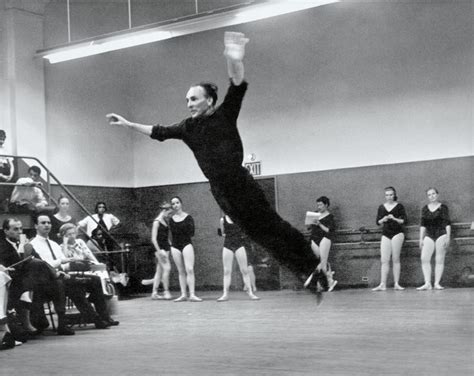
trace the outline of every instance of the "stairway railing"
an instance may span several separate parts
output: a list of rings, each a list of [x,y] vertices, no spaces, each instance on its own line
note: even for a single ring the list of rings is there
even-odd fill
[[[0,158],[7,158],[15,160],[13,161],[22,160],[26,160],[33,161],[40,165],[42,169],[46,172],[46,188],[41,184],[35,184],[34,186],[40,189],[46,196],[49,203],[53,202],[55,206],[59,205],[52,195],[51,190],[51,179],[53,179],[54,183],[61,188],[72,201],[88,216],[95,222],[100,229],[105,232],[120,249],[120,251],[106,251],[102,248],[102,253],[125,253],[131,252],[130,251],[129,245],[120,242],[103,226],[95,220],[92,214],[79,200],[50,170],[42,161],[35,157],[29,156],[23,156],[0,154]],[[13,183],[7,182],[0,182],[0,186],[25,186],[22,184]],[[122,268],[124,263],[122,257]]]

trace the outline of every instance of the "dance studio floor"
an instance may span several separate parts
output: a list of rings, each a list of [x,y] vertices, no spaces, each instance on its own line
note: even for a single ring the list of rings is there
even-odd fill
[[[248,300],[243,292],[232,292],[230,302],[217,303],[218,292],[203,292],[199,295],[206,299],[203,303],[153,301],[145,297],[118,302],[120,326],[108,330],[78,329],[74,337],[57,337],[48,333],[13,350],[0,352],[0,374],[5,375],[233,375],[461,375],[474,374],[473,357],[473,313],[474,289],[451,289],[421,292],[411,289],[401,292],[390,291],[374,293],[367,289],[337,291],[325,294],[321,305],[317,306],[314,296],[304,291],[275,291],[258,293],[262,300],[256,302]]]

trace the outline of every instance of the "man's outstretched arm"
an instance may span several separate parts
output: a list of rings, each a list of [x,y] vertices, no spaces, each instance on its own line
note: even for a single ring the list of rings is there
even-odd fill
[[[110,113],[105,116],[111,125],[120,126],[136,131],[145,135],[150,136],[152,132],[153,125],[147,125],[136,123],[131,122],[119,115],[114,113]]]
[[[224,55],[226,57],[229,77],[231,78],[234,85],[240,85],[244,79],[244,69],[243,60],[245,53],[245,46],[249,39],[244,37],[246,36],[242,33],[236,32],[225,32],[224,41],[225,46]]]

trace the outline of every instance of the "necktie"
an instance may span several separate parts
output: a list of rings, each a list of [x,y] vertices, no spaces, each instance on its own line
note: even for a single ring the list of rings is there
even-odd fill
[[[46,242],[50,250],[51,254],[53,258],[53,260],[56,260],[57,258],[54,253],[50,243],[48,239],[46,239]]]

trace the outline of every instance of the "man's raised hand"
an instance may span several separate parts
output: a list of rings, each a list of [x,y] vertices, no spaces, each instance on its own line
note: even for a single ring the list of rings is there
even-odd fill
[[[249,39],[244,37],[246,36],[242,33],[238,32],[225,32],[224,39],[224,43],[225,47],[224,54],[227,59],[235,61],[242,61],[244,57],[245,53],[245,46],[249,41]]]

